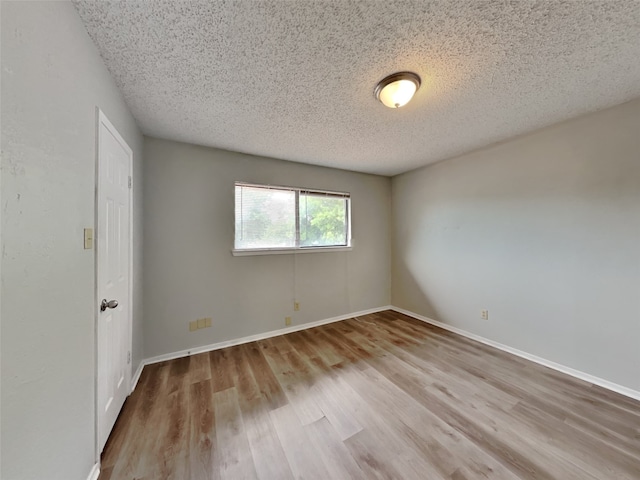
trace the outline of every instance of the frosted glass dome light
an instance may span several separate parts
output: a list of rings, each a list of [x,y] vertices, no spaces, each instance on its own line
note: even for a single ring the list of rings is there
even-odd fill
[[[399,72],[388,76],[378,83],[374,91],[375,96],[379,100],[386,106],[392,108],[398,108],[407,104],[413,97],[420,86],[421,82],[420,77],[414,73],[410,72]]]

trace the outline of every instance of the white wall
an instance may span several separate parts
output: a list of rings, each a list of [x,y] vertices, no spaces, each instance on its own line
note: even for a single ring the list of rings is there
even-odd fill
[[[141,298],[141,176],[143,138],[87,34],[73,6],[66,2],[2,2],[2,83],[1,87],[2,143],[2,304],[1,349],[2,383],[1,402],[2,470],[0,474],[3,480],[86,479],[95,461],[94,432],[94,250],[83,250],[83,228],[94,226],[96,106],[101,108],[133,149],[135,185],[134,211],[135,259],[134,294]],[[134,306],[134,364],[142,358],[141,323],[142,305],[137,301]]]
[[[617,107],[569,121],[511,141],[392,178],[393,251],[392,263],[392,304],[618,384],[640,391],[640,99]],[[489,309],[489,321],[480,320],[480,309]]]
[[[390,178],[318,167],[200,147],[145,137],[145,216],[144,265],[145,355],[153,356],[283,328],[285,316],[291,316],[295,325],[390,304]],[[235,257],[231,253],[234,241],[234,181],[294,186],[351,192],[352,198],[353,235],[355,246],[351,252],[337,252]],[[213,317],[213,327],[192,332],[188,332],[188,322],[203,317]],[[301,311],[293,312],[294,297],[300,303]]]

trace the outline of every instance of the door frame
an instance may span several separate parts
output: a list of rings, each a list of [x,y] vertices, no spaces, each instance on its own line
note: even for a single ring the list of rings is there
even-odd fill
[[[102,144],[102,125],[111,133],[127,152],[129,157],[129,176],[131,184],[129,191],[129,237],[128,274],[129,280],[127,310],[127,349],[129,353],[129,361],[125,379],[127,391],[131,394],[131,384],[133,360],[132,355],[133,301],[133,172],[133,151],[101,109],[96,106],[95,159],[94,217],[94,348],[94,441],[95,459],[99,466],[101,452],[99,448],[99,409],[98,388],[100,380],[99,375],[99,363],[98,350],[99,346],[98,327],[100,316],[98,283],[100,270],[99,259],[99,242],[98,233],[99,225],[98,210],[100,179],[100,148]]]

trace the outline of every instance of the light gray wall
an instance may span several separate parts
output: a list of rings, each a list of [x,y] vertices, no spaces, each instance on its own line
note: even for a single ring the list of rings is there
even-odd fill
[[[392,304],[635,390],[640,390],[640,99],[602,112],[563,123],[511,141],[392,178],[393,249],[392,260]],[[480,309],[489,309],[489,321],[480,320]]]
[[[153,356],[283,328],[285,316],[291,316],[295,325],[390,304],[390,178],[274,160],[145,137],[144,300],[145,319],[144,334],[146,356]],[[351,192],[352,197],[353,235],[355,246],[351,252],[337,252],[235,257],[231,253],[234,241],[234,181],[304,187]],[[188,322],[203,317],[213,317],[213,327],[192,332],[188,332]],[[294,297],[300,303],[301,311],[293,312]]]
[[[143,138],[72,5],[66,2],[2,2],[2,83],[1,87],[2,143],[2,204],[1,355],[2,381],[1,403],[2,469],[0,476],[5,480],[86,479],[95,461],[94,401],[94,250],[83,250],[83,228],[94,226],[95,153],[96,149],[96,105],[101,108],[133,149],[135,185],[134,211],[135,259],[134,295],[141,299],[141,178]],[[142,305],[137,301],[134,305],[134,364],[143,357],[141,331]]]

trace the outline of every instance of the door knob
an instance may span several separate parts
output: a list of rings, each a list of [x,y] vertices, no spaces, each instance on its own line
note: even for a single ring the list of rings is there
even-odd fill
[[[108,301],[105,299],[103,299],[100,306],[100,311],[103,312],[108,308],[113,309],[117,307],[118,305],[118,301],[116,300],[112,300]]]

